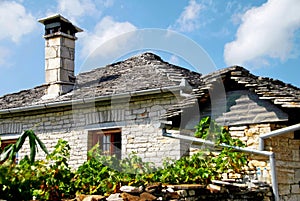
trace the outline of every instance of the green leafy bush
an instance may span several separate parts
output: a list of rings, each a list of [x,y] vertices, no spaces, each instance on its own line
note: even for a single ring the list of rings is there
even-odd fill
[[[153,181],[152,177],[154,176],[152,172],[156,170],[152,163],[144,162],[143,163],[142,159],[134,154],[131,154],[123,160],[119,160],[116,156],[107,156],[101,155],[96,146],[89,152],[88,156],[90,159],[80,166],[76,172],[74,178],[74,187],[77,191],[78,194],[109,194],[117,191],[120,186],[125,185],[132,185],[136,186],[143,185]]]
[[[179,160],[175,161],[171,163],[169,162],[165,163],[163,168],[157,172],[159,181],[170,184],[207,184],[210,180],[215,178],[215,169],[214,165],[208,162],[208,156],[201,152],[199,152],[189,157],[183,157]]]
[[[59,140],[53,152],[47,156],[46,160],[41,160],[32,162],[27,156],[17,164],[13,160],[8,160],[4,163],[0,165],[0,198],[8,200],[31,200],[34,196],[40,200],[60,200],[65,197],[71,197],[75,195],[75,192],[71,188],[70,184],[74,174],[72,172],[67,163],[70,148],[67,142],[63,140]]]
[[[98,150],[98,147],[94,147],[89,154],[90,159],[79,168],[75,176],[75,187],[78,193],[89,194],[101,194],[110,193],[116,191],[120,185],[128,185],[139,186],[154,182],[159,182],[171,184],[187,184],[196,183],[206,185],[210,183],[212,179],[220,179],[222,174],[228,172],[239,172],[246,163],[247,159],[245,155],[229,147],[222,148],[218,153],[207,150],[202,150],[191,156],[184,157],[175,161],[165,161],[163,167],[156,169],[152,163],[145,163],[137,155],[131,154],[126,158],[119,160],[114,156],[104,156],[94,151]],[[196,127],[195,136],[216,141],[216,145],[225,144],[232,146],[245,146],[240,140],[231,138],[230,134],[226,128],[219,126],[209,118],[203,118]]]
[[[236,172],[240,172],[247,163],[247,158],[245,154],[238,151],[230,147],[245,147],[245,144],[241,140],[232,138],[227,128],[220,126],[214,121],[209,117],[204,117],[199,123],[196,127],[195,136],[196,137],[215,141],[216,146],[223,144],[230,146],[226,147],[223,147],[219,154],[215,156],[210,158],[210,163],[214,164],[215,167],[218,174],[224,173],[230,171]],[[213,155],[212,153],[209,155]]]
[[[41,161],[37,166],[36,176],[38,177],[40,182],[40,186],[33,191],[33,196],[40,200],[51,200],[53,201],[60,200],[63,198],[67,198],[74,197],[75,192],[71,185],[74,174],[69,166],[67,162],[70,156],[70,147],[67,141],[60,139],[55,147],[54,151],[47,156],[45,161]]]
[[[33,190],[39,186],[39,179],[36,175],[36,166],[32,165],[28,158],[26,157],[17,164],[11,161],[7,161],[0,165],[0,198],[7,200],[28,200],[32,199]]]
[[[97,146],[88,152],[88,160],[84,163],[75,171],[71,170],[68,164],[70,153],[70,147],[67,142],[63,140],[59,140],[53,152],[47,155],[45,160],[41,160],[35,161],[35,153],[37,144],[44,146],[37,138],[33,131],[26,133],[12,149],[6,150],[5,154],[7,154],[6,161],[0,165],[0,198],[8,200],[31,200],[34,196],[40,200],[60,200],[63,198],[73,198],[77,194],[98,194],[107,195],[114,192],[117,192],[120,186],[125,185],[140,186],[155,182],[159,182],[171,184],[187,184],[194,183],[206,185],[210,183],[212,179],[219,179],[222,173],[233,171],[238,173],[246,163],[247,159],[245,155],[229,147],[219,149],[217,153],[207,150],[203,150],[191,156],[185,157],[175,161],[165,161],[163,167],[159,168],[155,168],[153,163],[143,162],[141,158],[132,153],[127,157],[121,160],[114,156],[102,156]],[[216,141],[216,145],[225,144],[232,146],[245,146],[240,140],[231,138],[227,129],[219,126],[209,118],[203,118],[196,127],[195,136],[208,140]],[[30,153],[30,157],[26,156],[18,165],[13,162],[17,151],[27,137],[33,141],[29,144],[34,147]]]

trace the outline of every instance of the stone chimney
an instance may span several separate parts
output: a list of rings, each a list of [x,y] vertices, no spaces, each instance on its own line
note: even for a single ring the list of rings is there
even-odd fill
[[[44,36],[45,40],[45,81],[49,86],[46,95],[42,97],[45,99],[55,98],[58,96],[68,92],[72,90],[75,81],[74,70],[75,44],[76,38],[75,33],[84,31],[78,27],[74,25],[68,20],[59,14],[58,14],[37,20],[41,23],[45,25],[45,32]]]

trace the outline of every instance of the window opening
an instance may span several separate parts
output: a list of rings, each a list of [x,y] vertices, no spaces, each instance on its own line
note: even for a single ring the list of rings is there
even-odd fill
[[[100,149],[104,155],[114,155],[118,158],[120,159],[121,157],[121,129],[105,129],[101,130],[89,131],[89,137],[90,143],[89,149],[90,149],[98,143]]]
[[[8,139],[6,140],[1,140],[1,150],[3,151],[5,147],[11,144],[15,144],[17,140],[18,139]],[[18,163],[18,153],[16,156],[15,163]]]

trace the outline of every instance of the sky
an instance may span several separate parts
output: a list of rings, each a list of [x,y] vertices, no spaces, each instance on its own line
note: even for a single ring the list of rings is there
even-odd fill
[[[234,65],[240,65],[246,68],[256,75],[278,79],[295,86],[300,87],[300,0],[230,0],[226,1],[212,0],[130,0],[126,1],[118,0],[44,0],[40,1],[32,0],[0,0],[0,96],[44,84],[44,25],[38,22],[38,19],[59,13],[85,31],[77,34],[75,72],[77,74],[83,71],[84,64],[96,50],[109,49],[109,45],[114,46],[125,46],[131,43],[129,39],[124,44],[114,39],[123,36],[133,36],[128,33],[152,29],[175,33],[181,37],[194,42],[206,53],[213,62],[216,69],[223,68]],[[158,53],[165,61],[189,68],[189,63],[182,56],[166,51],[152,51]],[[187,54],[194,53],[187,50]],[[171,44],[176,47],[176,42]]]

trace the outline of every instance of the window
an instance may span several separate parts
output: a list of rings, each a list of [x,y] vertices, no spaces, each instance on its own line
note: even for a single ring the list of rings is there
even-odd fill
[[[3,151],[5,147],[11,144],[15,144],[17,140],[18,139],[8,139],[6,140],[1,140],[1,150]],[[16,156],[15,163],[18,163],[18,153]]]
[[[11,144],[15,144],[17,140],[18,139],[10,139],[8,140],[1,140],[1,150],[2,150],[7,146]]]
[[[98,143],[100,148],[102,152],[102,154],[109,155],[116,155],[116,157],[120,159],[121,157],[121,129],[105,129],[101,130],[89,131],[89,149],[96,145]]]

